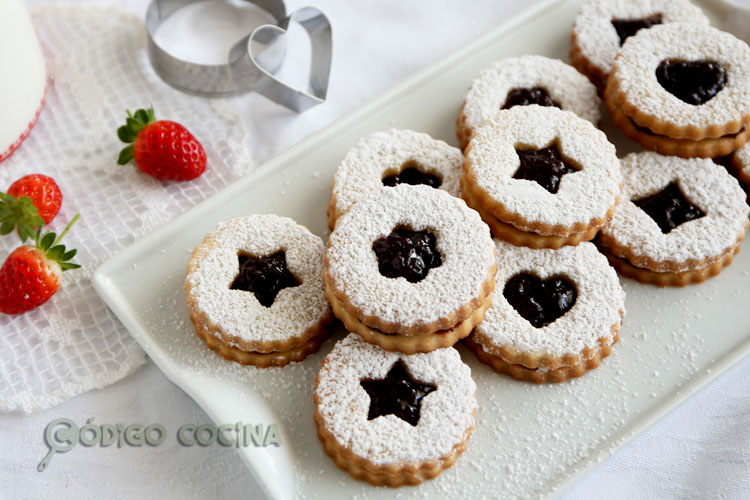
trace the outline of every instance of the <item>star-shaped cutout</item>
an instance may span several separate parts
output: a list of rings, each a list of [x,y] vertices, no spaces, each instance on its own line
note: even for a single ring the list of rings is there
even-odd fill
[[[370,403],[368,415],[368,420],[372,420],[380,416],[394,415],[415,427],[420,419],[421,402],[424,397],[437,389],[434,385],[422,383],[412,378],[403,362],[399,360],[392,367],[384,379],[374,380],[361,380],[360,384],[370,397]]]
[[[691,203],[684,195],[676,182],[672,182],[658,193],[633,201],[633,203],[644,211],[657,223],[663,234],[668,234],[673,229],[686,222],[704,217],[706,214],[699,208]]]
[[[253,292],[258,301],[265,307],[271,307],[278,293],[284,288],[295,287],[300,284],[287,268],[284,250],[269,256],[258,258],[243,254],[238,254],[239,270],[238,274],[230,286],[230,289]]]
[[[580,167],[567,162],[562,156],[559,150],[557,142],[545,148],[537,149],[515,149],[520,159],[520,166],[513,176],[514,179],[522,179],[534,181],[548,191],[553,194],[557,193],[562,177],[567,174],[580,171]]]

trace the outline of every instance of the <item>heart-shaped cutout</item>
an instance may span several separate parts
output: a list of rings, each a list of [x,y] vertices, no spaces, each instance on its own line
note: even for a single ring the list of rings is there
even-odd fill
[[[686,103],[693,105],[700,105],[709,101],[723,89],[727,82],[726,70],[723,65],[715,61],[696,61],[690,62],[666,60],[660,63],[656,70],[657,80],[664,89]]]
[[[519,273],[512,277],[506,284],[503,291],[503,295],[510,304],[519,314],[536,328],[541,328],[552,323],[561,317],[573,307],[577,298],[577,291],[575,285],[569,280],[562,276],[556,276],[543,280],[534,274],[526,273]]]
[[[241,46],[235,46],[229,56],[236,73],[240,78],[258,76],[259,78],[253,89],[273,101],[297,112],[301,112],[325,101],[327,92],[332,60],[332,34],[330,22],[321,11],[313,7],[304,7],[294,12],[275,25],[264,25],[256,28]],[[296,22],[305,29],[310,39],[311,55],[310,70],[306,89],[295,88],[281,80],[269,71],[267,63],[278,60],[278,51],[285,49],[285,44],[276,43],[286,36],[291,22]],[[238,61],[245,62],[245,66],[235,63]]]

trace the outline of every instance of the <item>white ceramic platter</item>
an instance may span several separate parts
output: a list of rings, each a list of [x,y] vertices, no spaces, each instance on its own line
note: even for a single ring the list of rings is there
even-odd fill
[[[192,250],[217,223],[237,215],[271,212],[289,216],[326,238],[326,208],[333,171],[347,149],[369,132],[395,127],[416,129],[455,143],[455,117],[469,83],[483,67],[500,58],[528,53],[566,58],[571,23],[583,0],[544,1],[343,119],[307,139],[102,265],[94,277],[97,290],[163,372],[197,401],[217,423],[279,423],[283,429],[283,447],[237,449],[271,498],[391,497],[395,492],[356,481],[340,470],[324,454],[315,432],[311,392],[320,362],[342,332],[307,361],[281,369],[257,370],[225,361],[206,348],[189,321],[183,289],[185,270]],[[627,313],[619,344],[598,369],[568,383],[537,386],[497,375],[463,348],[459,348],[478,385],[479,410],[475,430],[465,454],[440,477],[415,488],[402,488],[398,493],[405,497],[492,498],[533,498],[557,495],[588,469],[605,458],[750,351],[750,251],[744,247],[731,267],[707,283],[682,289],[660,289],[623,280],[627,295]],[[635,149],[605,124],[621,155]]]

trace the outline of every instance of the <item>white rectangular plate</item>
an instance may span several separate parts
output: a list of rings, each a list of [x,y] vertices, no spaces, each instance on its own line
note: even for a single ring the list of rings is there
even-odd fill
[[[357,482],[336,467],[324,454],[316,436],[311,395],[317,368],[333,342],[303,363],[280,369],[258,370],[227,362],[205,348],[189,321],[183,289],[185,270],[192,250],[217,223],[234,216],[253,213],[274,213],[289,216],[326,238],[326,209],[333,170],[348,148],[369,132],[395,127],[415,129],[455,143],[455,119],[469,82],[486,66],[497,59],[520,54],[539,54],[566,59],[571,23],[583,0],[544,1],[343,119],[297,145],[104,264],[94,277],[98,292],[166,375],[195,399],[217,423],[251,422],[284,424],[282,448],[242,448],[238,450],[272,498],[347,496],[390,497],[394,491]],[[623,280],[627,295],[627,313],[619,344],[598,369],[567,383],[537,386],[497,375],[460,346],[462,357],[471,367],[478,386],[479,413],[466,453],[437,479],[398,492],[403,496],[529,498],[558,494],[595,463],[602,460],[750,351],[750,331],[745,310],[750,302],[750,251],[743,249],[732,266],[707,283],[682,289],[660,289]],[[621,155],[635,149],[606,123],[605,127]]]

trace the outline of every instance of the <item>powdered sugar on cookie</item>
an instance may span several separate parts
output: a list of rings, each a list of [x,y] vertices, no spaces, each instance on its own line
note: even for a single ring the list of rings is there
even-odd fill
[[[621,177],[619,163],[614,147],[607,139],[604,133],[573,113],[555,108],[530,105],[503,110],[477,131],[467,151],[466,174],[475,178],[475,187],[479,188],[508,212],[530,222],[566,226],[590,223],[593,219],[604,218],[615,203],[620,191]],[[513,178],[521,163],[515,148],[545,148],[557,142],[562,157],[580,167],[579,171],[562,176],[557,193],[551,193],[535,181]]]
[[[457,351],[452,348],[438,349],[429,353],[408,355],[386,351],[363,341],[357,334],[350,334],[338,343],[325,359],[318,377],[315,392],[318,411],[327,427],[340,445],[376,464],[415,464],[444,457],[467,438],[473,426],[477,405],[475,396],[476,386],[472,379],[469,367],[463,363]],[[368,420],[370,398],[359,382],[366,379],[383,379],[398,359],[404,363],[411,377],[422,383],[435,385],[437,389],[422,399],[418,424],[414,426],[394,415],[387,415]]]
[[[374,316],[384,321],[409,327],[427,324],[452,315],[467,304],[484,298],[482,294],[484,283],[491,278],[494,267],[494,248],[488,228],[475,211],[466,206],[465,202],[442,191],[423,186],[400,185],[392,188],[383,188],[358,202],[337,221],[336,228],[329,238],[327,258],[328,262],[327,273],[332,287],[345,295],[360,317]],[[400,225],[415,231],[430,230],[436,237],[436,247],[442,257],[442,265],[430,270],[425,278],[413,284],[403,278],[388,278],[379,273],[377,258],[372,248],[374,241],[389,234]]]
[[[483,322],[478,325],[473,338],[482,345],[486,352],[497,355],[492,349],[498,346],[537,356],[561,357],[568,354],[580,354],[583,350],[597,347],[597,339],[613,339],[612,327],[620,322],[624,309],[625,296],[616,273],[592,243],[585,242],[575,246],[566,246],[557,250],[516,247],[496,239],[498,271],[492,305],[485,315]],[[574,306],[561,317],[541,328],[536,328],[516,311],[503,294],[504,287],[511,278],[520,273],[531,273],[543,280],[556,276],[564,276],[575,285],[577,296]]]
[[[713,261],[735,246],[746,230],[750,209],[745,202],[745,195],[738,183],[724,168],[707,159],[685,159],[646,152],[629,154],[621,160],[624,180],[623,199],[616,210],[612,221],[602,231],[602,242],[612,241],[614,245],[627,248],[635,258],[642,256],[656,262],[671,262],[677,264],[675,271],[689,270],[691,266],[678,264],[690,261]],[[675,180],[686,199],[704,212],[705,216],[679,225],[665,235],[656,222],[643,210],[632,202],[658,192]]]
[[[748,143],[736,151],[735,150],[734,156],[731,164],[737,169],[738,175],[743,182],[750,182],[750,143]]]
[[[356,202],[373,192],[383,187],[383,178],[389,175],[399,173],[404,165],[414,164],[424,173],[435,175],[441,182],[439,188],[455,196],[460,196],[460,179],[463,156],[460,150],[447,144],[443,141],[434,139],[426,134],[408,130],[391,129],[387,131],[373,133],[358,142],[346,155],[339,165],[334,176],[332,192],[335,200],[335,212],[340,215]]]
[[[698,7],[685,0],[593,0],[583,6],[573,25],[573,32],[577,46],[583,56],[604,75],[609,74],[620,47],[620,39],[611,21],[615,20],[631,20],[642,19],[661,13],[661,23],[692,23],[705,26],[709,26],[709,20]]]
[[[559,60],[536,55],[526,55],[500,61],[481,71],[478,78],[473,81],[466,96],[462,112],[465,120],[464,126],[473,131],[495,116],[505,103],[510,90],[526,88],[541,88],[547,91],[551,99],[563,109],[568,110],[593,123],[598,123],[600,116],[600,101],[596,89],[585,76],[572,67]]]
[[[325,246],[320,238],[288,218],[268,214],[234,218],[219,225],[196,250],[195,256],[198,260],[192,263],[186,281],[189,302],[197,313],[210,323],[220,328],[224,335],[237,338],[247,342],[270,342],[287,340],[301,335],[322,320],[329,312],[329,306],[325,297],[322,275]],[[280,290],[270,307],[263,307],[252,292],[229,289],[239,271],[238,254],[245,254],[255,257],[269,256],[281,250],[285,251],[287,268],[301,284]]]

